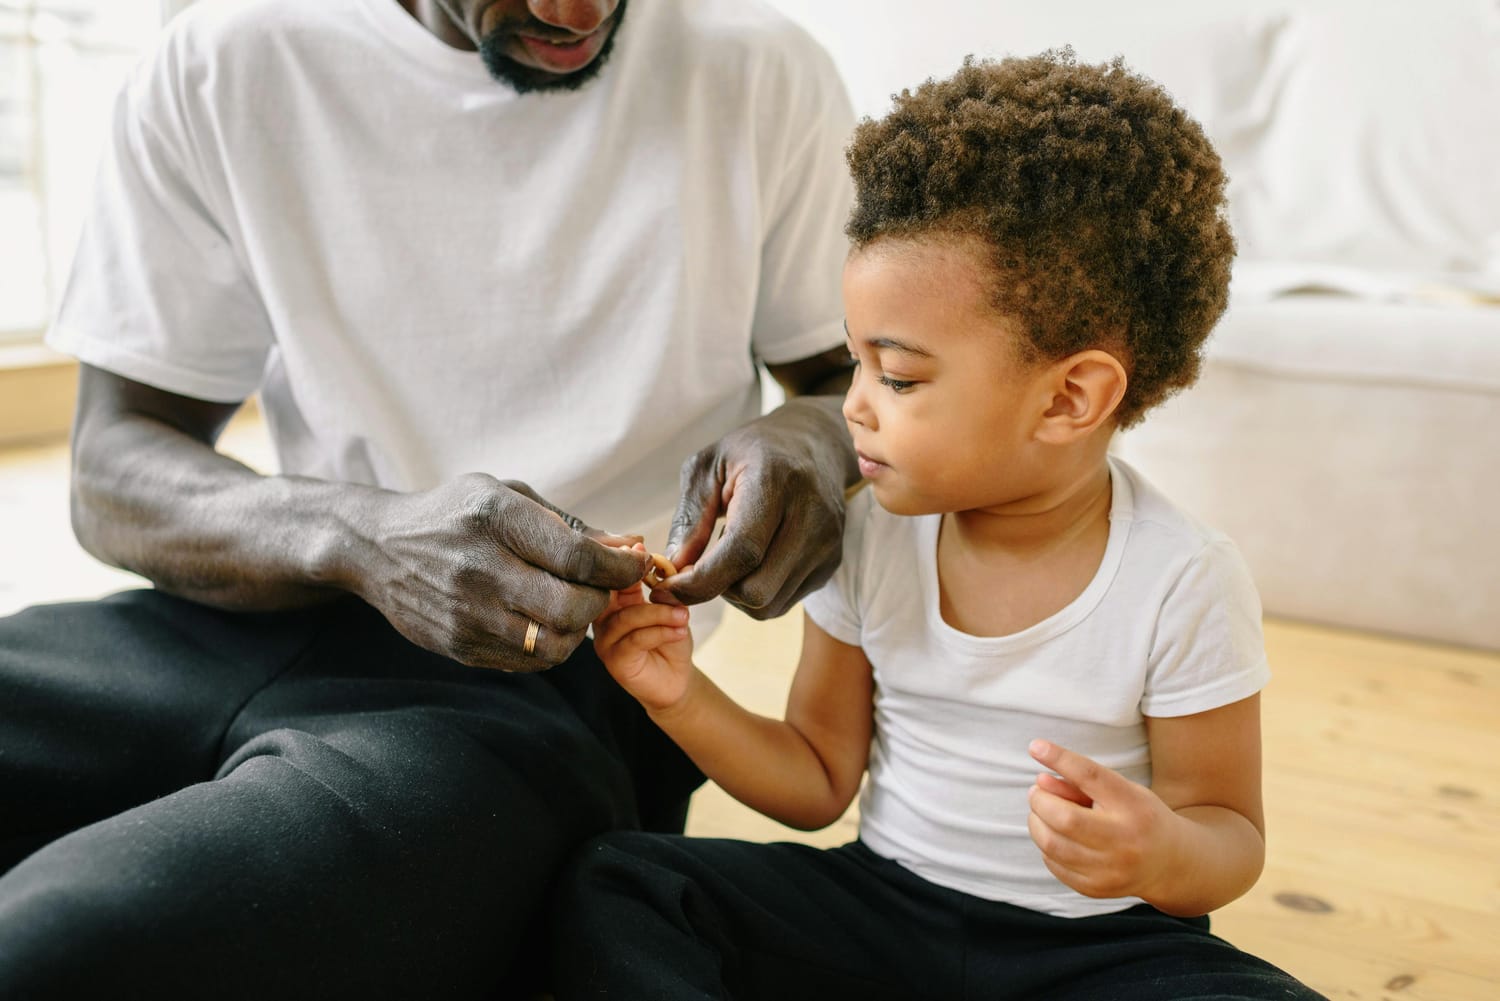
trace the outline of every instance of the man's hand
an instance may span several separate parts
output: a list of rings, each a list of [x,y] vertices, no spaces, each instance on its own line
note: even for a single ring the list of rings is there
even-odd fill
[[[1047,868],[1062,882],[1085,896],[1100,898],[1137,896],[1148,899],[1178,858],[1175,836],[1184,823],[1155,793],[1088,758],[1039,739],[1030,745],[1031,756],[1058,775],[1042,773],[1029,792],[1030,810],[1028,825],[1032,839],[1042,851]]]
[[[630,545],[637,540],[595,531],[552,507],[525,485],[475,473],[418,494],[382,494],[378,507],[356,527],[366,542],[347,571],[347,586],[381,611],[402,634],[420,646],[469,665],[519,671],[543,670],[566,659],[584,638],[589,625],[608,606],[611,591],[634,586],[645,573],[648,556]],[[541,625],[531,654],[522,649],[532,620]]]
[[[756,619],[779,616],[829,578],[840,562],[844,519],[844,487],[858,477],[853,451],[835,397],[792,399],[776,411],[742,427],[690,458],[682,468],[682,494],[668,539],[667,556],[686,569],[666,583],[664,591],[685,604],[703,602],[721,594]],[[716,521],[721,515],[726,521],[720,538],[710,546]]]

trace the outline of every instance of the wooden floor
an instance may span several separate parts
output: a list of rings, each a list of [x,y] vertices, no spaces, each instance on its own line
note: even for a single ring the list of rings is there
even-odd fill
[[[1269,865],[1254,891],[1215,915],[1215,929],[1229,940],[1284,967],[1332,998],[1396,1001],[1493,1001],[1500,998],[1500,656],[1273,620],[1266,628],[1274,679],[1263,697]],[[73,545],[67,525],[65,448],[50,444],[0,452],[0,614],[32,602],[103,593],[132,580],[91,561]],[[728,690],[758,712],[778,713],[801,635],[798,615],[760,624],[734,613],[698,654],[701,662]],[[689,830],[696,834],[837,844],[855,835],[854,816],[811,835],[780,828],[707,787],[695,799]],[[227,433],[227,448],[263,469],[271,464],[256,425],[241,420]]]

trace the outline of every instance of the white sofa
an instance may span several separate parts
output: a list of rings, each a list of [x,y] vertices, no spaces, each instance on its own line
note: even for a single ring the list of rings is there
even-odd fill
[[[1287,0],[1004,3],[933,0],[914,6],[847,0],[775,0],[833,52],[860,114],[881,114],[892,92],[953,70],[965,55],[1027,54],[1069,43],[1090,62],[1121,54],[1132,67],[1160,81],[1205,125],[1230,170],[1231,214],[1241,251],[1229,310],[1211,341],[1201,382],[1119,439],[1116,450],[1197,514],[1234,537],[1253,568],[1268,613],[1500,650],[1500,532],[1489,515],[1500,485],[1500,9],[1492,0],[1432,0],[1421,5],[1369,0]]]

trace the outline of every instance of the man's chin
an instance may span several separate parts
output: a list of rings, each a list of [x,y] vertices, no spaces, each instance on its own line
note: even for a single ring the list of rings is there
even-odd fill
[[[497,81],[508,85],[521,94],[550,91],[576,90],[596,76],[603,62],[603,52],[587,65],[573,72],[564,74],[554,74],[528,66],[502,53],[492,52],[482,45],[480,52],[489,73]]]
[[[523,63],[506,53],[504,49],[510,37],[509,33],[495,31],[480,40],[479,53],[490,75],[498,81],[511,87],[520,94],[551,91],[569,91],[578,89],[598,75],[613,49],[627,4],[621,0],[612,16],[614,23],[606,28],[609,32],[598,53],[589,63],[570,72],[562,73],[549,72]]]

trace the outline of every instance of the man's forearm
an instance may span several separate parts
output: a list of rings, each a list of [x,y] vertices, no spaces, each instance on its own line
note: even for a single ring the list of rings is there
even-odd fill
[[[261,475],[194,438],[153,418],[134,415],[92,432],[74,456],[72,507],[73,529],[84,548],[102,561],[142,575],[165,591],[211,605],[245,610],[299,607],[325,600],[350,583],[346,571],[360,535],[349,530],[376,489],[302,478]]]

